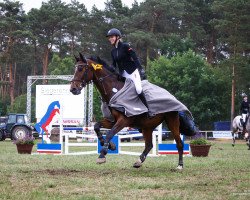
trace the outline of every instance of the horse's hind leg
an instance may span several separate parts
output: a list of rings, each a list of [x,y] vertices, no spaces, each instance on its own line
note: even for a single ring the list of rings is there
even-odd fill
[[[100,141],[101,146],[105,145],[104,144],[104,139],[102,134],[100,130],[101,128],[105,128],[110,129],[113,127],[114,124],[115,123],[108,120],[105,118],[95,124],[94,127],[95,133],[96,131],[97,136]],[[116,148],[115,144],[112,142],[110,142],[109,145],[108,149],[109,148],[111,150],[115,150]]]
[[[234,148],[235,144],[235,133],[234,135],[235,132],[233,130],[232,135],[232,145]]]
[[[133,167],[138,168],[142,166],[142,164],[145,160],[148,154],[153,147],[152,139],[152,135],[153,129],[143,129],[142,132],[144,137],[145,143],[145,148],[144,150],[137,161],[134,163]]]
[[[179,129],[180,124],[179,119],[178,112],[170,112],[166,114],[165,120],[169,129],[172,133],[176,142],[176,144],[178,151],[179,157],[179,161],[177,169],[183,169],[183,147],[184,145],[182,140],[181,139]]]

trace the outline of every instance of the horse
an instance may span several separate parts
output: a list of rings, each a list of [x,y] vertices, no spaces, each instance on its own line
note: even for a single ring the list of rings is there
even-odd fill
[[[111,140],[115,134],[116,134],[125,127],[130,127],[139,128],[140,132],[142,132],[145,142],[145,147],[139,158],[133,165],[133,167],[137,168],[141,167],[143,162],[145,161],[148,154],[153,147],[152,140],[152,133],[155,128],[164,121],[165,121],[169,129],[172,133],[176,142],[179,157],[177,169],[183,169],[183,147],[184,145],[181,139],[179,130],[180,122],[179,118],[178,111],[174,111],[163,113],[157,114],[152,117],[148,117],[147,113],[143,113],[139,115],[128,117],[122,112],[114,108],[110,107],[110,111],[114,119],[114,121],[109,120],[105,118],[98,122],[94,125],[94,129],[96,133],[102,147],[99,157],[97,159],[97,164],[101,164],[106,162],[106,156],[108,149],[115,150],[116,146]],[[109,102],[113,95],[125,85],[124,81],[120,75],[111,70],[111,68],[101,59],[99,57],[95,58],[92,57],[87,59],[79,52],[80,57],[75,57],[76,61],[74,74],[70,84],[70,92],[76,95],[80,94],[83,87],[84,87],[91,82],[93,82],[95,86],[99,91],[104,102]],[[107,132],[105,140],[100,131],[101,128],[111,129]]]
[[[241,132],[239,131],[243,131],[243,128],[241,120],[242,116],[239,115],[237,116],[233,119],[232,126],[232,145],[234,148],[235,144],[235,134]],[[247,142],[247,144],[249,147],[248,149],[250,150],[250,117],[248,117],[246,123],[246,133],[243,133],[245,138]]]

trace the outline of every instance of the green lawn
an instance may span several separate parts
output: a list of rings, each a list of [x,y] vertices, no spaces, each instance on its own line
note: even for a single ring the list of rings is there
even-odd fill
[[[175,170],[178,162],[178,155],[172,155],[156,157],[148,157],[142,167],[138,169],[133,168],[132,165],[138,158],[137,156],[119,155],[107,155],[107,163],[100,165],[95,164],[97,155],[68,156],[62,155],[23,155],[17,154],[16,146],[10,141],[0,142],[0,199],[28,199],[32,200],[37,199],[115,199],[124,199],[128,200],[133,199],[156,199],[160,200],[167,199],[189,199],[193,200],[218,199],[250,199],[250,153],[244,141],[236,141],[236,147],[231,147],[231,141],[214,141],[208,157],[204,158],[190,157],[184,157],[184,170],[180,172]]]

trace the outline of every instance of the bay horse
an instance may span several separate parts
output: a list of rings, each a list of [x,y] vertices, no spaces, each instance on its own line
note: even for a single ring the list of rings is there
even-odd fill
[[[110,107],[110,111],[114,119],[114,123],[105,118],[95,124],[94,129],[100,142],[102,146],[99,157],[97,159],[97,163],[101,164],[106,162],[106,156],[108,149],[115,150],[115,144],[112,143],[111,140],[115,134],[116,134],[125,127],[133,127],[141,129],[145,142],[145,148],[138,160],[134,163],[133,167],[137,168],[141,167],[147,156],[153,146],[152,141],[152,133],[155,128],[164,121],[165,121],[169,129],[172,133],[176,142],[179,158],[177,169],[183,169],[183,143],[180,136],[179,126],[180,126],[178,111],[174,111],[163,113],[157,114],[151,118],[148,117],[146,113],[134,116],[128,117],[121,112],[115,109]],[[101,95],[103,101],[108,103],[112,97],[115,93],[114,88],[115,88],[119,91],[123,87],[125,83],[118,74],[113,72],[109,66],[102,60],[99,57],[95,58],[90,58],[86,59],[81,53],[79,53],[80,57],[75,56],[76,62],[74,75],[71,81],[70,90],[74,95],[80,94],[83,87],[84,87],[92,81],[96,87],[99,91]],[[100,131],[100,128],[104,128],[111,129],[107,132],[105,140]]]
[[[242,116],[239,115],[237,116],[233,119],[232,126],[232,146],[235,146],[235,134],[238,133],[238,135],[240,131],[243,131],[243,127],[241,121]],[[246,139],[247,143],[247,144],[249,147],[248,149],[250,150],[250,117],[247,117],[246,126],[246,133],[241,133],[244,134],[244,138]]]

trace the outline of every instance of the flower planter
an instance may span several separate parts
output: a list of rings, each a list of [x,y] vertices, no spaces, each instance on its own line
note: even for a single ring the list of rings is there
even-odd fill
[[[206,157],[208,156],[211,145],[196,145],[190,144],[191,152],[194,157]]]
[[[16,144],[18,153],[21,154],[31,154],[33,146],[35,145],[32,144]]]

